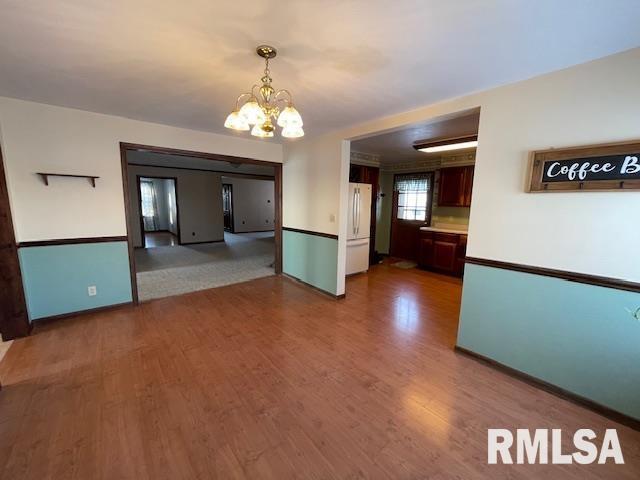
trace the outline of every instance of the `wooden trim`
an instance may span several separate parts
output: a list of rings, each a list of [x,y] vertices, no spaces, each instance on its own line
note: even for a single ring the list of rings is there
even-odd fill
[[[282,211],[283,207],[283,168],[282,164],[278,164],[274,168],[275,177],[274,182],[274,212],[275,216],[274,235],[275,248],[274,265],[274,270],[277,275],[282,273],[283,242],[282,240],[283,220],[283,215]]]
[[[133,304],[133,301],[120,303],[93,308],[77,311],[35,319],[32,322],[36,329],[46,324],[59,320],[76,316],[113,310],[116,309]]]
[[[97,243],[118,242],[127,241],[127,236],[105,236],[103,237],[89,237],[79,238],[57,239],[44,240],[20,242],[15,245],[19,248],[62,245],[83,244]]]
[[[127,228],[127,238],[129,250],[129,260],[131,281],[134,303],[139,303],[137,288],[137,283],[135,263],[135,254],[129,226],[129,221],[131,214],[129,205],[128,174],[127,151],[145,151],[163,154],[192,157],[232,163],[251,164],[274,167],[275,174],[274,178],[275,200],[275,260],[274,269],[276,274],[282,273],[282,163],[201,152],[123,142],[120,142],[121,166]],[[189,243],[181,243],[186,246]]]
[[[139,230],[140,228],[141,246],[142,248],[146,248],[146,240],[144,226],[144,218],[142,212],[142,198],[141,183],[140,176],[136,174],[136,186],[137,198],[138,216]]]
[[[29,335],[32,328],[28,318],[22,275],[17,252],[11,209],[1,148],[0,149],[0,271],[0,333],[4,341],[15,339]]]
[[[130,278],[133,303],[135,304],[139,303],[135,262],[135,254],[133,242],[132,233],[130,226],[130,219],[132,214],[130,206],[129,184],[128,175],[128,168],[126,155],[127,149],[124,143],[120,143],[121,168],[123,193],[125,212],[125,218],[126,226],[129,261]]]
[[[294,228],[286,227],[282,227],[282,230],[316,236],[338,240],[338,235],[331,234],[320,232],[313,231]]]
[[[282,276],[296,283],[302,284],[304,286],[312,289],[322,294],[334,299],[339,300],[346,298],[346,294],[336,295],[319,288],[300,279],[296,277],[286,273],[282,273]]]
[[[225,241],[224,238],[223,239],[217,240],[204,241],[188,242],[184,242],[179,245],[183,245],[181,246],[189,245],[196,245],[200,244],[217,243],[221,243]]]
[[[205,169],[167,166],[149,165],[132,162],[128,162],[128,165],[132,166],[141,167],[158,168],[178,170],[197,171],[222,174],[220,176],[235,177],[249,177],[254,178],[260,180],[264,180],[273,181],[276,176],[246,173],[225,171]]]
[[[591,410],[611,420],[640,431],[640,420],[615,410],[589,399],[537,378],[521,371],[508,366],[490,358],[457,345],[453,348],[456,352],[467,356],[501,372],[561,398]]]
[[[640,179],[615,180],[579,180],[556,182],[543,182],[544,163],[553,160],[559,161],[610,155],[623,155],[633,151],[640,152],[640,142],[636,140],[629,142],[619,142],[534,151],[530,152],[529,167],[529,176],[527,184],[527,192],[532,193],[590,191],[613,191],[640,190]]]
[[[515,271],[544,276],[557,278],[573,282],[598,286],[615,289],[635,292],[640,294],[640,283],[637,283],[613,278],[545,268],[486,259],[471,257],[465,257],[465,263],[475,264],[485,266]]]
[[[166,147],[161,147],[139,144],[122,142],[120,147],[126,150],[142,151],[179,156],[185,156],[232,163],[248,164],[277,166],[282,164],[278,162],[273,162],[260,160],[249,158],[232,156],[212,153],[185,150]]]

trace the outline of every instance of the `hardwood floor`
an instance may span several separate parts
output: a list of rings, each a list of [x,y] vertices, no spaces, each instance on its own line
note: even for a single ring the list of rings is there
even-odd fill
[[[151,248],[165,246],[174,246],[178,245],[178,240],[177,236],[170,232],[163,231],[161,232],[145,232],[145,248]]]
[[[640,475],[640,433],[508,376],[454,351],[460,294],[460,280],[414,270],[404,270],[384,265],[348,279],[346,300],[337,301],[282,277],[273,277],[58,321],[41,327],[31,337],[15,341],[0,366],[0,479],[66,479],[317,478],[420,478],[637,479]],[[593,428],[601,436],[605,428],[617,428],[626,465],[487,465],[486,439],[489,428],[562,428],[568,449],[570,436],[577,428]]]

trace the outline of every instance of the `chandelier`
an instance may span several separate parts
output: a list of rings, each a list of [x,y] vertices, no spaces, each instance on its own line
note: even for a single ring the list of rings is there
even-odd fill
[[[264,75],[261,79],[262,85],[253,85],[250,92],[243,93],[238,97],[234,111],[229,114],[224,124],[226,128],[243,131],[251,131],[251,135],[263,138],[274,137],[275,124],[282,128],[281,135],[286,138],[298,138],[304,135],[302,118],[299,113],[294,107],[291,95],[287,89],[276,90],[272,87],[269,66],[269,60],[275,57],[277,53],[276,48],[266,45],[257,46],[256,53],[265,60],[265,66]]]

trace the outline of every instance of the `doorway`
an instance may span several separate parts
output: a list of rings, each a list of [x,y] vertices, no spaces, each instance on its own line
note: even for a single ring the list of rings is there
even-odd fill
[[[133,302],[142,301],[216,287],[281,273],[282,265],[282,164],[216,154],[134,144],[120,143],[125,201]],[[158,190],[154,193],[151,185],[155,178],[163,180],[165,193],[175,187],[175,221],[178,227],[172,232],[158,232],[164,229],[159,213]],[[175,238],[175,245],[152,246],[153,241],[163,242],[159,234]],[[224,187],[227,192],[227,208],[223,208],[223,183],[234,187]],[[254,208],[256,200],[262,203]],[[146,232],[146,239],[139,238]]]
[[[420,227],[431,224],[431,215],[433,200],[434,172],[426,172],[410,174],[394,174],[394,185],[392,197],[390,245],[390,256],[414,262],[418,262]]]
[[[233,205],[233,185],[228,183],[222,183],[223,206],[223,210],[224,230],[228,232],[234,233]]]
[[[136,181],[139,201],[140,231],[142,248],[150,248],[164,246],[174,246],[180,244],[180,229],[177,187],[178,183],[177,177],[142,176],[137,174]]]
[[[399,282],[400,288],[390,288],[386,302],[381,302],[380,307],[390,309],[397,318],[389,327],[404,335],[413,335],[427,328],[432,333],[432,307],[441,303],[446,298],[454,307],[458,307],[462,289],[476,153],[474,145],[460,147],[458,139],[477,136],[480,117],[480,109],[472,109],[352,140],[350,156],[352,164],[357,163],[378,168],[375,250],[384,259],[370,268],[365,276],[346,278],[347,296],[351,288],[357,291],[364,285],[375,285]],[[455,337],[456,314],[449,317],[438,326],[438,332],[449,331],[448,335],[434,336],[443,348],[450,348]]]

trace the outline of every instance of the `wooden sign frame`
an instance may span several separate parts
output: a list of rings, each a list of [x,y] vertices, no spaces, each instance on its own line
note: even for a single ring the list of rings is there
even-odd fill
[[[553,161],[559,161],[597,157],[633,154],[637,155],[640,151],[640,140],[631,142],[613,143],[575,147],[533,151],[530,155],[529,179],[527,191],[532,193],[551,192],[592,191],[613,191],[640,190],[640,179],[636,178],[626,180],[622,179],[590,180],[552,181],[544,182],[544,167],[546,162]]]

